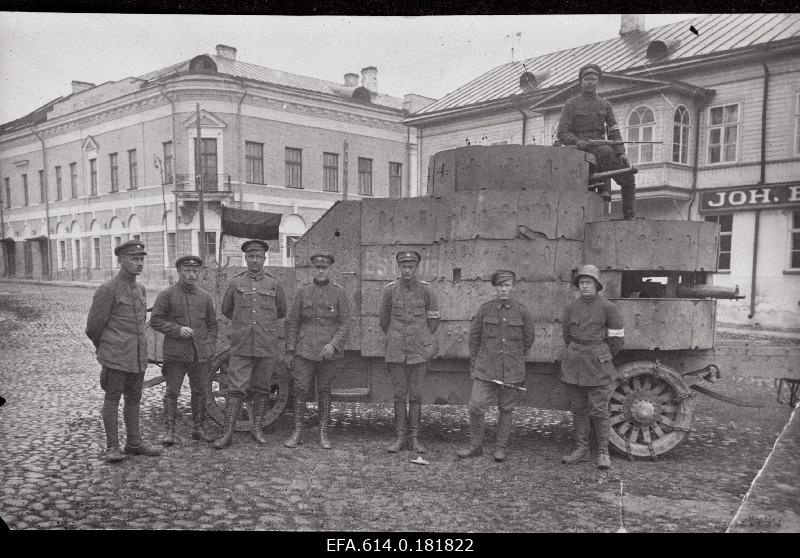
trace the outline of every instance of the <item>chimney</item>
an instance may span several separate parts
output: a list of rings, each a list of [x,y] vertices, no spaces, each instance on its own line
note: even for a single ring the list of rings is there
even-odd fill
[[[355,73],[348,73],[344,75],[344,85],[347,87],[358,87],[359,79],[359,75]]]
[[[92,83],[79,81],[73,79],[71,83],[72,89],[72,94],[76,94],[90,89],[95,87],[96,85]]]
[[[377,93],[378,84],[377,83],[377,68],[373,66],[369,66],[361,69],[361,79],[362,77],[361,85],[372,93]]]
[[[621,14],[621,25],[619,33],[621,36],[625,36],[631,33],[641,33],[645,31],[644,20],[644,14]]]
[[[217,56],[231,60],[235,61],[236,59],[237,49],[233,47],[221,44],[216,44],[216,52]]]

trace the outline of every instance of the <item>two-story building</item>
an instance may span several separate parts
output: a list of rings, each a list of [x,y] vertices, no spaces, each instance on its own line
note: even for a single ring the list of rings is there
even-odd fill
[[[433,100],[412,94],[399,98],[378,92],[377,67],[346,74],[341,84],[238,61],[236,48],[218,44],[214,55],[201,55],[144,75],[96,85],[74,80],[72,93],[0,127],[0,252],[0,274],[11,277],[101,281],[115,273],[114,247],[127,239],[140,239],[147,245],[145,280],[163,280],[171,274],[176,255],[204,251],[208,259],[242,263],[237,244],[221,242],[221,207],[226,206],[281,214],[280,237],[270,250],[270,265],[293,265],[293,242],[338,199],[373,196],[398,197],[418,194],[415,132],[402,124],[402,118]],[[204,236],[200,235],[200,186],[204,197]],[[199,170],[194,150],[200,134]]]
[[[800,327],[800,14],[728,14],[704,16],[648,30],[644,29],[644,16],[623,15],[619,37],[499,66],[412,114],[404,121],[417,129],[421,182],[427,177],[429,156],[441,150],[471,144],[552,144],[564,102],[579,93],[578,69],[587,63],[598,63],[603,70],[598,93],[612,103],[625,141],[659,141],[653,145],[627,145],[629,161],[637,167],[637,213],[650,219],[707,219],[721,224],[719,270],[714,277],[715,285],[738,286],[745,299],[718,304],[718,321],[781,327]],[[612,217],[622,214],[616,183]]]

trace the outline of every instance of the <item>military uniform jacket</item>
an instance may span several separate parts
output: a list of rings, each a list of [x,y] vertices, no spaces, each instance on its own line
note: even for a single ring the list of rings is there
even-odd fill
[[[575,145],[580,141],[585,140],[606,139],[615,140],[622,140],[612,106],[609,101],[595,94],[589,95],[583,93],[568,100],[565,104],[560,117],[557,133],[558,139],[565,145]],[[617,155],[624,153],[624,145],[616,145],[611,147]]]
[[[384,287],[380,311],[380,325],[386,335],[385,361],[412,364],[418,364],[428,361],[436,355],[436,342],[433,333],[438,325],[439,313],[438,302],[431,286],[426,282],[414,279],[407,288],[401,280],[397,280]]]
[[[624,332],[624,323],[618,308],[603,296],[599,294],[587,302],[581,296],[569,303],[564,310],[562,328],[566,348],[562,354],[560,379],[564,382],[581,386],[595,386],[606,385],[619,376],[612,362],[612,354],[606,339],[610,336],[621,338]]]
[[[509,383],[517,383],[525,381],[525,354],[534,342],[535,328],[532,315],[526,306],[512,299],[504,301],[497,298],[481,305],[471,324],[469,339],[470,358],[473,363],[471,373],[473,377],[485,380],[499,380]]]
[[[323,348],[327,343],[331,343],[335,349],[334,359],[342,358],[348,331],[350,315],[349,303],[344,289],[337,284],[330,282],[320,285],[312,281],[300,287],[295,296],[292,308],[286,320],[286,352],[294,351],[301,357],[316,361],[322,360],[320,355]]]
[[[261,270],[254,274],[248,270],[233,277],[227,285],[221,304],[221,313],[232,320],[230,353],[241,356],[264,357],[277,357],[278,349],[278,320],[286,316],[286,303],[284,291],[278,280]]]
[[[88,316],[85,333],[97,349],[97,360],[101,365],[117,370],[133,373],[143,373],[147,367],[147,341],[145,335],[146,311],[146,294],[145,287],[138,283],[124,279],[121,271],[118,275],[99,286],[95,292]]]
[[[190,288],[180,282],[161,291],[156,299],[151,316],[150,324],[153,329],[164,334],[163,357],[164,361],[191,362],[206,362],[211,360],[216,352],[217,330],[217,319],[212,299],[209,293],[196,286]],[[180,327],[191,327],[194,331],[194,338],[180,338]]]

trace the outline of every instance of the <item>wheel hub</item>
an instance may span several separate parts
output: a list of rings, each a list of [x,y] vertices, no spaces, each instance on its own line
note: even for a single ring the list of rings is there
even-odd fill
[[[635,421],[641,424],[648,424],[654,421],[653,420],[655,415],[655,407],[650,401],[644,400],[634,401],[631,407],[631,414]]]
[[[646,390],[638,389],[629,395],[626,402],[627,414],[630,419],[637,424],[644,426],[654,424],[661,412],[661,405],[656,395],[650,390]]]

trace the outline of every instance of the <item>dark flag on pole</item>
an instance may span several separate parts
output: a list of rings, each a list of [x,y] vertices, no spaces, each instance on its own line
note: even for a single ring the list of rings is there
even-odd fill
[[[279,238],[279,227],[282,214],[251,210],[239,209],[222,206],[222,233],[243,238],[266,240],[274,240]]]

